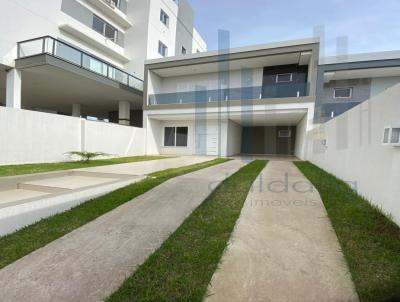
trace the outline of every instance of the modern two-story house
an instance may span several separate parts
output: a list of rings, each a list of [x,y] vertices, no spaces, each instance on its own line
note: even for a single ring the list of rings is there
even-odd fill
[[[1,33],[0,38],[0,105],[59,114],[86,117],[137,126],[142,126],[142,108],[144,65],[145,59],[164,57],[205,51],[207,46],[194,27],[194,13],[187,0],[139,0],[135,1],[119,0],[45,0],[40,2],[25,0],[16,0],[3,2],[0,14]]]
[[[343,113],[400,82],[400,52],[392,51],[319,58],[319,39],[307,39],[254,46],[168,58],[148,60],[146,64],[144,98],[144,122],[147,132],[146,153],[151,154],[201,154],[227,156],[240,154],[245,155],[288,155],[303,158],[305,135],[314,125],[325,122]]]
[[[199,154],[229,156],[237,154],[264,154],[295,155],[301,158],[304,151],[304,138],[307,130],[311,129],[313,123],[319,50],[319,41],[315,39],[307,39],[195,54],[171,58],[156,59],[147,61],[145,73],[144,104],[144,125],[147,132],[146,153],[151,154]]]

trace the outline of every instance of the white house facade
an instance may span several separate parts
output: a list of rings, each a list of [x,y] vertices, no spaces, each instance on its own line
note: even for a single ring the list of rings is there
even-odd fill
[[[144,126],[147,132],[146,153],[151,154],[198,154],[228,156],[240,154],[272,154],[303,157],[305,132],[313,127],[313,122],[319,49],[318,39],[308,39],[233,49],[222,53],[209,52],[177,57],[151,60],[147,61],[146,68],[144,96]]]

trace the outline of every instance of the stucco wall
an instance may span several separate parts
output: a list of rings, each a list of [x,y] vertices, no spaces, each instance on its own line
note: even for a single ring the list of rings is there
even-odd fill
[[[108,123],[89,121],[79,118],[72,117],[25,110],[0,107],[0,165],[42,162],[52,162],[69,160],[65,153],[71,151],[79,151],[84,150],[88,151],[103,152],[117,156],[122,156],[143,155],[145,151],[145,130],[142,128],[138,128]]]
[[[324,124],[320,125],[307,134],[307,153],[306,158],[323,169],[333,174],[342,180],[351,182],[356,185],[357,192],[381,208],[386,212],[392,215],[395,221],[400,225],[400,208],[399,204],[400,188],[400,147],[382,146],[383,130],[385,126],[400,126],[400,84],[390,88]],[[323,141],[327,142],[325,147]]]
[[[228,127],[227,148],[227,156],[239,155],[241,152],[241,143],[242,129],[241,125],[238,124],[230,120],[228,120]]]
[[[221,75],[217,72],[212,73],[202,73],[194,75],[188,75],[175,77],[161,78],[161,82],[153,81],[152,86],[153,90],[149,91],[149,94],[154,93],[169,93],[189,91],[197,91],[201,86],[201,89],[213,90],[218,89]],[[243,83],[243,74],[241,70],[236,70],[229,72],[229,88],[234,88],[258,86],[262,85],[263,68],[254,68],[246,71],[246,75],[252,74],[249,76],[252,80],[248,83]]]

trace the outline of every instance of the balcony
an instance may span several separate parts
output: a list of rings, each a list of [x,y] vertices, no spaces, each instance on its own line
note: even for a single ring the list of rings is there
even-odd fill
[[[90,3],[113,20],[119,24],[126,29],[127,29],[132,26],[132,23],[128,20],[126,15],[127,9],[127,1],[125,0],[86,0]]]
[[[247,87],[213,90],[202,90],[185,92],[169,93],[149,95],[148,105],[186,104],[195,103],[205,103],[221,101],[245,101],[278,98],[296,98],[308,96],[309,87],[309,83],[287,83],[278,85],[266,86]]]
[[[48,36],[46,36],[24,41],[18,42],[17,55],[18,59],[20,59],[34,56],[46,54],[62,60],[99,75],[140,91],[143,91],[143,81],[136,77],[131,75],[95,56],[81,50],[71,45],[64,42]]]

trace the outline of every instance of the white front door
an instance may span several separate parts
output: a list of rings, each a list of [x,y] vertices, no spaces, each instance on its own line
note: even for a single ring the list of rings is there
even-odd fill
[[[196,149],[196,154],[201,155],[218,155],[218,127],[216,126],[198,126],[195,131],[196,131],[195,139]]]

